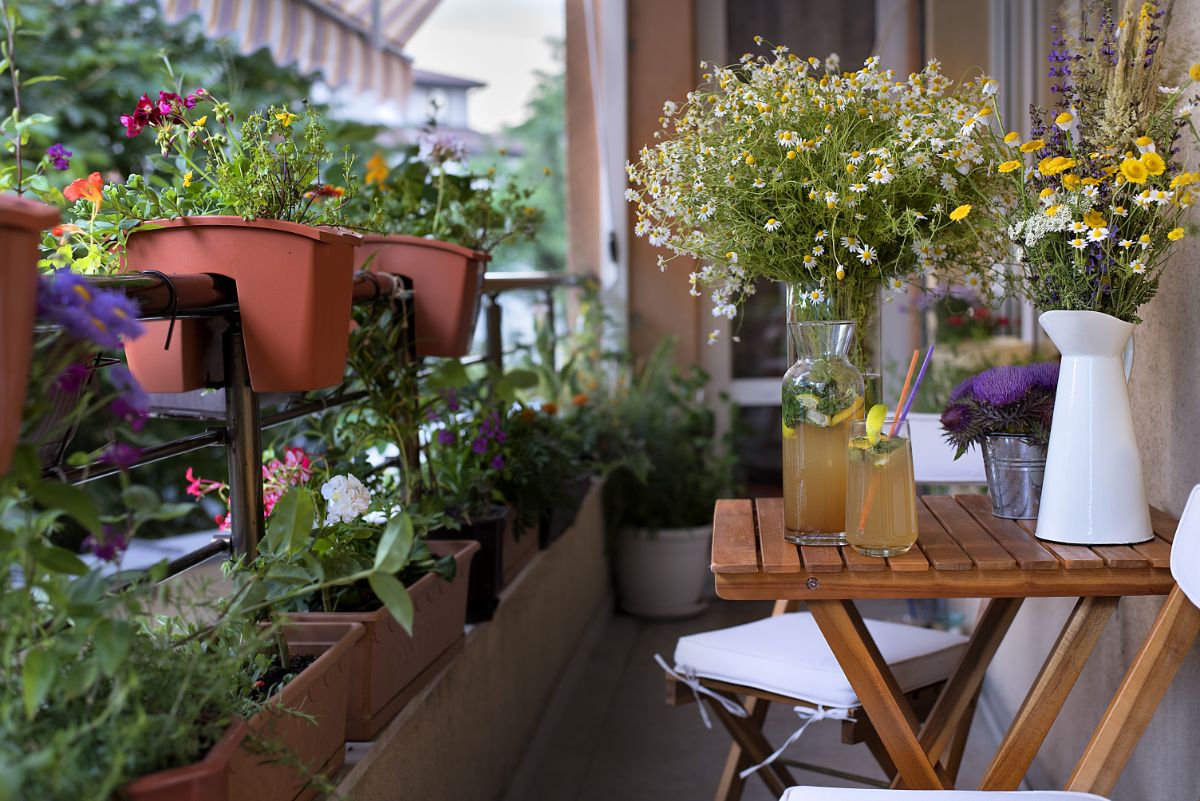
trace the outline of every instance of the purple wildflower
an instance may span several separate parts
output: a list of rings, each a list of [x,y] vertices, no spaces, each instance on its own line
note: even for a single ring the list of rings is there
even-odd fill
[[[497,455],[491,460],[491,465],[492,469],[497,470],[502,470],[505,465],[505,461],[503,455]]]
[[[948,432],[952,434],[957,434],[965,430],[970,423],[971,415],[969,406],[963,404],[953,403],[946,408],[941,416],[940,421],[943,428]]]
[[[51,159],[51,163],[57,170],[62,171],[67,170],[70,166],[69,158],[73,156],[73,152],[65,148],[63,144],[59,143],[55,143],[48,148],[46,152],[46,156]]]
[[[90,374],[90,367],[83,363],[76,363],[67,367],[54,383],[54,391],[60,393],[69,395],[78,393],[84,386]]]
[[[478,455],[483,455],[487,450],[489,442],[487,438],[482,436],[475,439],[472,444],[472,451]]]
[[[438,432],[438,441],[440,445],[447,446],[452,445],[456,439],[454,432],[446,429],[443,429]]]
[[[445,391],[444,397],[447,409],[452,413],[457,413],[461,407],[455,390],[450,389]]]
[[[114,349],[120,347],[122,337],[135,338],[145,330],[137,318],[137,305],[122,293],[93,287],[83,277],[64,268],[50,275],[42,276],[39,282],[37,303],[39,317],[50,323],[61,327],[73,336],[103,348]]]
[[[143,454],[141,449],[129,443],[117,441],[110,444],[102,453],[101,460],[115,466],[121,470],[129,470]]]
[[[129,541],[126,531],[115,525],[104,525],[101,536],[91,534],[81,543],[84,551],[92,554],[106,562],[114,562],[118,560],[128,547]]]

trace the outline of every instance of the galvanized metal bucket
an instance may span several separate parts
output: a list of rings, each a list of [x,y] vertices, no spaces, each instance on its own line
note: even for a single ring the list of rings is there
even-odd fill
[[[1027,437],[1012,435],[994,434],[984,437],[982,452],[993,513],[997,517],[1012,519],[1037,519],[1047,455],[1046,447]]]

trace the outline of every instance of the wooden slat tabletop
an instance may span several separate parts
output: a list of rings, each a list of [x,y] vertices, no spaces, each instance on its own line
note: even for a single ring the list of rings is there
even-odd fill
[[[986,495],[923,496],[918,503],[918,542],[907,554],[887,559],[863,556],[848,547],[794,546],[783,539],[783,512],[781,499],[719,500],[715,511],[712,567],[719,596],[730,599],[824,599],[958,597],[1069,597],[1166,594],[1174,583],[1169,571],[1170,547],[1177,521],[1158,509],[1150,510],[1156,539],[1138,545],[1085,547],[1036,540],[1033,522],[993,518]]]

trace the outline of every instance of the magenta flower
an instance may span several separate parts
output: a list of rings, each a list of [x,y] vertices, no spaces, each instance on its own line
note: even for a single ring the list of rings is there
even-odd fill
[[[141,449],[129,443],[117,441],[110,444],[101,455],[101,460],[110,464],[123,471],[130,470],[142,455]]]

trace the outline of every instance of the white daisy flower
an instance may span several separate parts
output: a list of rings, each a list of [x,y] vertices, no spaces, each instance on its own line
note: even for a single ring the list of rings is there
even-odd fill
[[[1087,225],[1080,221],[1075,221],[1071,223],[1069,228],[1072,233],[1083,233],[1088,230]]]
[[[777,142],[781,147],[789,148],[793,145],[798,137],[795,132],[784,130],[776,131]]]
[[[861,262],[867,265],[873,264],[877,259],[877,251],[869,245],[863,245],[858,251],[858,257]]]
[[[1123,217],[1127,216],[1128,212],[1126,208],[1122,206],[1114,205],[1110,206],[1110,210],[1114,215]]]
[[[720,335],[720,329],[713,329],[708,335],[707,339],[707,343],[710,345],[716,344],[718,342]]]
[[[866,159],[866,154],[856,150],[847,154],[848,161],[852,164],[857,165],[861,164]]]
[[[1118,241],[1118,246],[1123,249],[1127,249],[1131,247],[1134,243],[1130,240],[1126,239],[1122,239]]]
[[[1081,193],[1089,199],[1093,200],[1098,197],[1099,191],[1095,185],[1087,185],[1082,188]]]
[[[825,240],[827,236],[827,230],[821,229],[815,234],[814,241],[821,242]]]
[[[816,245],[811,251],[814,256],[819,256],[824,254],[825,250],[824,245]]]
[[[850,191],[857,193],[866,193],[868,186],[864,183],[859,182],[850,185]]]
[[[952,174],[945,172],[943,172],[940,177],[940,184],[945,191],[952,192],[956,190],[958,183],[957,179]]]
[[[894,177],[886,167],[882,167],[874,170],[868,174],[868,182],[875,184],[888,184]]]
[[[1135,274],[1144,274],[1147,268],[1144,262],[1137,260],[1130,264],[1131,271]]]
[[[820,303],[825,300],[825,294],[822,288],[812,289],[808,294],[808,297],[811,302]]]
[[[1082,250],[1087,247],[1087,243],[1085,239],[1081,237],[1076,237],[1071,239],[1069,243],[1071,246],[1077,250]]]
[[[904,281],[898,277],[893,277],[887,282],[892,290],[897,292],[903,290],[905,287]]]
[[[731,251],[725,254],[725,258],[729,263],[734,264],[738,263],[738,253]]]
[[[756,178],[752,185],[754,188],[759,189],[766,187],[766,182],[760,177],[756,177]]]
[[[842,236],[840,240],[842,246],[852,252],[857,253],[860,247],[860,244],[857,238],[852,236]]]
[[[780,221],[775,218],[769,218],[767,222],[764,225],[764,229],[769,232],[773,232],[780,228],[782,224]]]
[[[640,200],[640,196],[635,190],[631,188],[626,188],[624,195],[625,200],[631,202],[635,201]]]
[[[1097,227],[1090,230],[1088,234],[1088,240],[1091,242],[1102,242],[1109,236],[1109,229],[1106,227]]]

